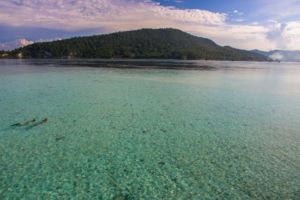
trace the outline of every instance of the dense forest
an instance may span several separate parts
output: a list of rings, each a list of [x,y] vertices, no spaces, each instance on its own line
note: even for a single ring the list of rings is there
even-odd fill
[[[9,53],[9,57],[14,58],[20,57],[25,58],[110,58],[148,58],[171,59],[195,59],[218,60],[249,60],[264,61],[268,59],[265,56],[254,52],[227,47],[223,47],[218,45],[209,39],[198,37],[192,35],[176,29],[143,29],[132,31],[120,32],[104,35],[84,37],[78,37],[69,39],[50,42],[37,43],[21,48],[14,50]]]
[[[7,53],[9,52],[3,51],[5,50],[0,50],[0,56]]]

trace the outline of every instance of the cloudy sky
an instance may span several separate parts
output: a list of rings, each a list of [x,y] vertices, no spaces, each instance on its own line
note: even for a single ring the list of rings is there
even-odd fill
[[[21,38],[25,38],[35,41],[40,41],[71,37],[76,36],[107,33],[119,31],[143,28],[160,28],[169,27],[178,28],[198,36],[206,37],[212,39],[221,45],[229,45],[237,48],[270,50],[275,49],[300,50],[300,0],[253,0],[249,1],[239,0],[0,0],[0,44],[14,41]]]

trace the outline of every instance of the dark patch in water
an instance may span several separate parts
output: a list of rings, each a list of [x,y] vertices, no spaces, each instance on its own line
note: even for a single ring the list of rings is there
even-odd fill
[[[16,123],[10,126],[15,127],[26,126],[32,124],[36,122],[36,121],[35,117],[34,119],[32,119],[21,122]]]
[[[166,69],[187,70],[217,70],[217,68],[206,64],[202,64],[189,61],[179,60],[181,61],[159,60],[107,60],[101,59],[103,60],[81,59],[72,59],[74,60],[64,59],[58,60],[44,60],[43,61],[37,60],[26,60],[29,64],[41,66],[47,66],[51,63],[55,62],[55,66],[66,67],[86,67],[105,68],[109,68],[132,69]]]
[[[158,162],[159,165],[163,165],[167,164],[163,161]]]
[[[165,129],[159,129],[163,132],[166,133],[168,131]]]
[[[48,118],[44,118],[44,119],[29,126],[27,129],[28,130],[40,125],[44,124],[48,122]]]
[[[65,136],[59,136],[54,139],[57,141],[64,140],[65,138]]]

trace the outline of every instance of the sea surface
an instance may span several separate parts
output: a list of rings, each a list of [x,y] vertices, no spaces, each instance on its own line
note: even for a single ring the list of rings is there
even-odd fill
[[[300,199],[300,63],[189,61],[143,60],[0,60],[0,199],[116,199],[120,200],[137,199],[242,199]],[[45,123],[39,123],[45,118],[49,120]]]

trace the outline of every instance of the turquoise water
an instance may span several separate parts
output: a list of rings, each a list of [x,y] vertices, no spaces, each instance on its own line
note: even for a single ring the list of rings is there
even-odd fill
[[[92,60],[63,61],[59,60],[30,61],[0,60],[0,199],[244,199],[300,199],[300,64],[292,63],[269,63],[213,62],[195,61],[191,62],[141,61],[137,63],[109,63],[110,68],[96,68],[107,64],[102,61]],[[33,119],[39,121],[47,117],[49,122],[35,126],[10,126],[15,123]],[[193,69],[187,70],[155,69],[155,66],[164,66],[169,69],[174,64]],[[124,69],[129,66],[144,66],[143,69]],[[208,67],[196,69],[198,65],[214,66]]]

